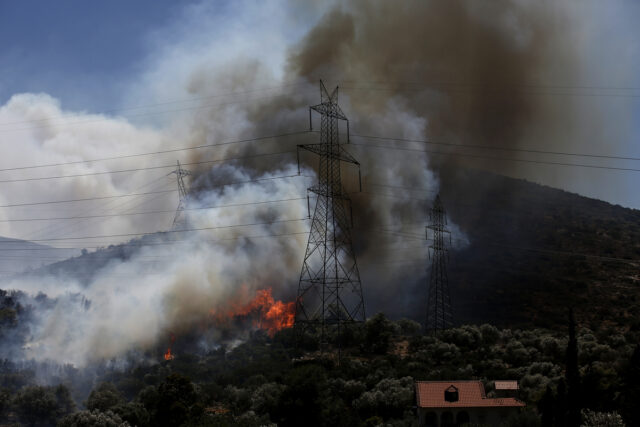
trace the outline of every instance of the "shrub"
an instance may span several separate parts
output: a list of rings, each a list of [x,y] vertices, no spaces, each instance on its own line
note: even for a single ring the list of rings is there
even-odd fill
[[[625,424],[622,418],[618,413],[614,412],[608,413],[598,412],[594,412],[588,409],[582,411],[582,422],[581,427],[625,427]]]
[[[97,410],[91,411],[85,410],[87,411],[81,411],[65,417],[56,425],[59,427],[130,427],[130,424],[123,420],[111,411],[101,412]]]

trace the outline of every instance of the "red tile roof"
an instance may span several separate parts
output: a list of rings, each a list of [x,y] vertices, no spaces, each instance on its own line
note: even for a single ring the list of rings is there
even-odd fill
[[[458,408],[463,407],[467,408],[476,407],[523,407],[527,405],[515,398],[486,398],[485,391],[482,382],[478,381],[416,381],[416,397],[418,407],[427,408]],[[449,402],[445,400],[445,390],[452,386],[458,388],[459,399],[455,402]]]

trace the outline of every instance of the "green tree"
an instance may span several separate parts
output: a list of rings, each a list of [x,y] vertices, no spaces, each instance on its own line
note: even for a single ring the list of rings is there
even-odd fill
[[[581,392],[580,387],[580,376],[578,364],[578,345],[576,336],[574,315],[572,307],[569,310],[569,340],[567,345],[566,358],[566,370],[565,375],[567,386],[567,416],[566,425],[570,427],[579,427],[581,421],[580,410],[580,404],[579,397]]]
[[[367,352],[375,354],[384,354],[388,351],[394,331],[394,325],[381,313],[379,313],[367,320],[365,327],[365,340],[364,345]]]
[[[112,411],[116,414],[123,420],[134,426],[143,427],[150,425],[150,415],[144,406],[138,402],[132,402],[128,403],[122,403],[112,407]]]
[[[9,408],[11,404],[11,394],[9,390],[7,389],[0,389],[0,421],[4,420],[5,418],[5,414]]]
[[[96,388],[90,392],[86,404],[87,409],[90,411],[96,410],[104,412],[120,404],[126,403],[124,398],[115,386],[109,382],[103,382]]]
[[[638,411],[638,402],[640,402],[640,343],[635,348],[630,359],[627,364],[622,373],[623,382],[621,397],[621,411],[626,423],[632,426],[640,426],[640,411]]]
[[[19,418],[22,422],[32,426],[39,425],[50,425],[54,424],[61,418],[74,410],[75,406],[70,396],[69,390],[63,384],[56,387],[33,386],[23,388],[15,397],[13,403],[14,407]]]
[[[321,390],[325,390],[326,377],[323,369],[315,365],[307,365],[294,368],[285,379],[286,388],[281,395],[276,413],[276,417],[279,425],[284,427],[305,425],[310,427],[322,425],[321,418],[321,411],[320,398]]]
[[[190,379],[179,374],[174,373],[168,376],[158,387],[158,394],[157,405],[155,409],[152,424],[156,426],[178,426],[185,422],[191,414],[191,408],[196,403],[197,399],[195,388]]]
[[[555,401],[555,397],[553,391],[549,385],[547,385],[546,390],[542,398],[538,404],[538,409],[541,414],[541,427],[554,427],[554,415],[555,409],[554,405]]]

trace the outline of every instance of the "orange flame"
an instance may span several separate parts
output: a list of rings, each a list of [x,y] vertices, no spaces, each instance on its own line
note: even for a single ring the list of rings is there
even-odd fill
[[[172,355],[170,346],[168,348],[164,355],[164,359],[168,361],[174,359],[174,355]]]
[[[173,360],[175,356],[172,354],[171,350],[171,346],[174,342],[175,341],[175,337],[173,333],[171,333],[170,336],[170,343],[167,350],[164,355],[164,358],[166,361]]]
[[[276,301],[273,297],[271,288],[256,291],[255,297],[248,303],[243,305],[237,304],[229,304],[229,308],[225,310],[211,310],[210,313],[215,319],[217,323],[224,324],[236,317],[251,317],[253,326],[259,329],[265,330],[271,337],[278,331],[284,328],[289,328],[293,326],[295,315],[295,302],[288,302]]]

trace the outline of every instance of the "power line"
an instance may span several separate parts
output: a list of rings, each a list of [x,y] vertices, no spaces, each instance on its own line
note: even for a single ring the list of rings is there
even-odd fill
[[[199,239],[197,243],[203,242],[208,243],[212,243],[224,241],[231,241],[245,239],[275,237],[288,236],[309,234],[309,232],[295,232],[291,233],[286,233],[263,235],[243,235],[230,238],[216,239]],[[196,243],[189,239],[181,239],[179,240],[171,240],[158,242],[138,243],[126,243],[114,245],[114,248],[119,248],[157,246],[180,244],[191,244]],[[0,251],[10,251],[14,252],[21,251],[40,251],[84,249],[106,249],[102,246],[80,246],[82,247],[64,248],[57,248],[53,247],[45,248],[13,248],[9,249],[5,248],[0,248]],[[194,230],[181,230],[174,232],[192,231]],[[289,220],[292,221],[300,221],[308,219],[308,218],[297,220]],[[161,234],[166,232],[160,232],[156,234]],[[268,225],[272,223],[264,223]],[[97,253],[95,252],[89,255]]]
[[[80,202],[98,200],[110,199],[126,197],[138,196],[155,194],[162,193],[176,192],[178,189],[172,189],[170,190],[161,190],[148,192],[138,193],[132,193],[120,195],[106,196],[83,198],[52,201],[37,202],[19,203],[4,205],[0,205],[0,208],[6,208],[26,206],[57,204],[76,202]]]
[[[156,151],[88,160],[16,167],[0,169],[0,172],[5,171],[19,170],[66,165],[110,160],[176,152],[240,143],[304,134],[310,131],[297,131],[292,132],[213,144],[208,144],[192,147]],[[626,171],[640,171],[640,169],[558,162],[527,159],[519,159],[463,153],[447,153],[429,150],[424,150],[402,147],[392,147],[366,144],[352,143],[352,145],[412,152],[421,152],[438,155],[468,157],[495,160],[503,160],[539,164],[546,164],[559,166],[593,168]],[[477,148],[541,154],[546,154],[614,159],[619,160],[640,160],[640,158],[632,157],[586,154],[500,147],[481,146],[465,144],[458,144],[401,138],[367,135],[351,134],[355,137],[371,139],[443,145],[468,148]],[[0,180],[0,183],[6,183],[68,178],[119,173],[135,172],[137,171],[169,168],[175,165],[156,166],[79,174]],[[289,152],[276,152],[207,161],[185,163],[185,165],[192,165],[205,164],[263,156],[284,154]]]
[[[606,155],[590,154],[541,150],[509,147],[468,144],[454,143],[440,142],[429,140],[413,139],[393,137],[386,137],[370,135],[361,135],[351,133],[351,137],[357,137],[369,139],[416,143],[457,147],[479,149],[502,151],[520,152],[536,154],[545,154],[569,156],[596,158],[639,161],[640,157]]]
[[[596,259],[606,261],[616,261],[630,263],[640,263],[640,259],[626,258],[612,257],[597,255],[580,253],[578,252],[557,250],[541,248],[517,246],[508,244],[501,242],[497,242],[485,239],[484,242],[490,245],[525,251],[530,251],[575,257],[582,257]],[[471,243],[464,239],[454,238],[453,240],[462,242]]]
[[[155,191],[159,189],[155,184],[162,180],[165,176],[160,176],[135,188],[133,192],[142,192],[142,190]],[[54,228],[56,224],[49,224],[49,225],[38,229],[28,234],[29,239],[40,236]],[[101,208],[112,207],[119,207],[131,202],[139,197],[147,197],[145,196],[138,196],[123,203],[118,204],[114,206],[113,201],[101,202],[100,205]],[[57,233],[61,234],[76,224],[82,221],[76,221],[60,228],[56,228]],[[98,208],[97,207],[93,209],[87,208],[77,213],[81,214],[87,214]]]
[[[57,241],[76,240],[91,239],[107,237],[128,237],[172,233],[178,233],[199,231],[219,229],[225,229],[239,227],[263,225],[269,225],[277,223],[300,221],[305,221],[309,218],[303,218],[299,219],[278,220],[267,222],[230,225],[224,226],[210,227],[194,228],[178,230],[158,231],[151,232],[129,233],[105,235],[86,236],[78,237],[53,238],[51,239],[34,239],[28,241],[30,242],[46,242]],[[17,240],[2,242],[3,243],[25,243]]]
[[[0,222],[10,222],[14,221],[19,222],[53,220],[81,219],[92,218],[99,218],[134,215],[138,215],[162,213],[169,213],[174,211],[161,210],[159,211],[152,211],[125,213],[105,214],[85,216],[61,217],[36,218],[14,219],[0,220]],[[256,204],[268,203],[293,200],[301,200],[304,198],[291,198],[272,201],[254,202],[226,205],[201,207],[197,208],[189,208],[188,210],[210,209],[226,207],[245,206]],[[421,201],[428,201],[428,199],[417,198],[404,195],[379,193],[364,190],[362,193],[375,196],[388,197]],[[284,176],[263,178],[252,180],[233,182],[227,183],[222,185],[230,185],[257,182],[267,180],[293,178],[298,177],[298,175],[288,175]],[[424,191],[427,189],[401,186],[387,186],[383,184],[374,184],[370,183],[369,185],[385,187],[399,188],[418,191]],[[159,191],[157,192],[139,193],[144,194],[163,193],[167,191]],[[467,206],[473,205],[455,202],[455,204],[459,204]],[[509,213],[516,216],[518,214]],[[306,177],[306,175],[301,176]]]
[[[136,157],[172,153],[221,146],[239,143],[252,142],[256,141],[309,133],[309,130],[299,131],[266,136],[230,141],[220,143],[199,145],[199,146],[172,149],[126,155],[114,156],[94,159],[65,162],[26,166],[6,168],[0,169],[0,172],[9,171],[31,169],[49,167],[88,163]]]
[[[84,198],[52,201],[36,202],[20,203],[4,205],[0,205],[0,208],[4,208],[26,206],[67,203],[74,202],[79,202],[97,200],[109,199],[126,197],[147,195],[163,193],[177,192],[177,189],[172,189],[170,190],[162,190],[139,193],[132,193],[121,195],[107,196]],[[220,184],[219,186],[226,186],[257,182],[269,180],[281,179],[301,176],[306,177],[306,175],[296,175],[290,175],[255,179],[253,180],[239,181]],[[196,190],[205,189],[202,187],[195,187],[192,189]]]
[[[625,171],[640,172],[640,169],[604,166],[598,165],[591,165],[572,163],[557,162],[526,159],[520,159],[494,156],[478,155],[463,153],[448,153],[436,151],[415,149],[400,147],[394,147],[355,143],[352,142],[350,145],[360,146],[372,148],[426,153],[445,156],[478,158],[492,160],[509,161],[526,163],[573,167],[578,167],[611,170]]]
[[[612,261],[630,263],[640,263],[640,259],[611,257],[568,251],[563,251],[540,248],[509,245],[502,242],[493,242],[485,239],[484,242],[488,244],[514,249],[576,257],[582,257],[596,259],[606,261]],[[159,242],[139,243],[126,243],[114,245],[114,248],[125,247],[144,247],[151,246],[194,243],[189,239],[182,239],[178,240],[171,240]],[[238,236],[231,238],[198,240],[198,242],[211,242],[230,241],[242,239],[275,237],[308,234],[308,232],[296,232],[294,233],[287,233],[252,236]],[[103,246],[81,246],[83,247],[61,248],[50,247],[48,248],[0,248],[0,251],[42,251],[84,249],[103,249]],[[208,228],[194,229],[174,231],[176,233],[222,228],[240,227],[245,226],[271,224],[275,222],[291,222],[307,220],[308,218],[279,221],[265,223],[247,224]],[[423,236],[406,232],[396,232],[389,230],[380,229],[379,231],[396,234],[400,237],[426,243]],[[128,234],[137,236],[144,234],[148,235],[170,233],[171,231],[166,232],[148,233]],[[455,238],[452,240],[469,244],[471,242],[465,239]],[[120,237],[123,235],[107,235],[101,237]],[[56,240],[83,239],[81,238],[66,238],[64,239],[51,239]],[[10,241],[14,243],[29,243],[22,241]],[[354,228],[354,230],[364,230],[360,228]],[[2,243],[11,243],[9,242],[0,242],[0,247]],[[419,260],[424,261],[421,257]]]
[[[8,219],[0,220],[0,222],[18,222],[41,221],[66,220],[75,219],[101,218],[110,217],[156,214],[175,213],[175,209],[170,210],[162,210],[138,212],[107,214],[84,216],[62,217],[36,218]],[[231,207],[235,207],[283,202],[302,200],[306,200],[306,197],[299,197],[297,198],[293,198],[253,202],[239,203],[234,204],[211,206],[207,206],[191,208],[184,208],[183,211],[214,209]]]
[[[79,174],[43,177],[0,180],[0,183],[7,183],[44,180],[68,178],[121,173],[134,172],[147,170],[166,169],[176,167],[173,165],[168,165],[144,167],[111,171],[95,172]],[[197,165],[204,164],[209,164],[228,161],[240,160],[245,159],[288,154],[293,154],[293,151],[281,151],[283,152],[264,153],[244,156],[219,159],[207,161],[203,161],[184,163],[183,166]]]
[[[391,91],[408,92],[418,92],[431,90],[439,86],[448,86],[454,88],[449,90],[453,92],[467,92],[478,91],[499,92],[518,91],[536,95],[563,96],[590,97],[639,98],[640,94],[630,93],[618,93],[623,91],[630,92],[640,90],[640,88],[634,87],[609,87],[587,86],[564,86],[542,85],[520,85],[516,84],[499,86],[495,85],[489,85],[462,83],[447,82],[431,83],[408,83],[394,82],[399,86],[393,87],[387,87],[373,86],[365,87],[349,86],[348,83],[356,83],[354,82],[342,81],[348,85],[341,86],[346,90],[361,91],[376,91],[387,92]],[[598,91],[616,91],[614,92],[584,92],[584,90]],[[398,87],[402,85],[414,85],[423,87]],[[371,84],[387,84],[379,82],[371,82]],[[582,91],[577,93],[576,89]],[[359,83],[368,83],[366,82],[356,82]]]

